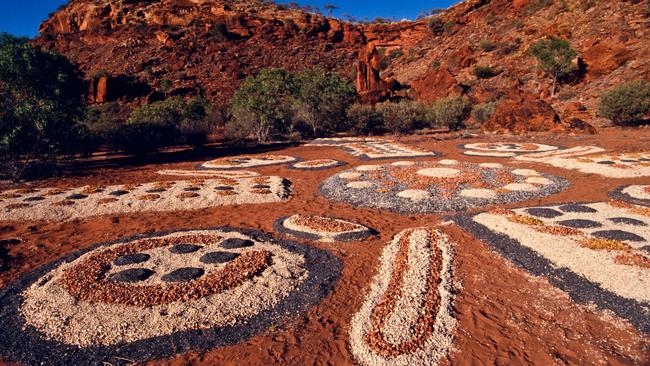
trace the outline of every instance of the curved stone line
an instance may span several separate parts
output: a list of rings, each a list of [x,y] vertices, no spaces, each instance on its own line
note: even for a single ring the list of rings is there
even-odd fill
[[[229,289],[240,285],[245,281],[252,278],[271,264],[271,253],[264,251],[247,252],[227,264],[222,268],[189,283],[170,284],[165,286],[159,285],[141,285],[135,286],[108,281],[105,275],[111,263],[121,256],[128,255],[161,247],[185,243],[189,240],[185,236],[159,239],[147,239],[126,244],[113,249],[108,249],[88,258],[66,272],[59,281],[63,288],[78,299],[87,302],[101,302],[143,307],[162,304],[167,304],[177,301],[191,301],[214,294],[220,293]],[[196,243],[197,239],[189,241]]]
[[[452,278],[451,249],[446,236],[439,231],[426,228],[406,229],[398,234],[384,250],[381,260],[378,274],[373,281],[370,292],[360,310],[354,315],[350,328],[350,336],[351,348],[356,359],[363,365],[404,365],[433,364],[450,349],[453,336],[452,331],[457,321],[451,316],[452,288]],[[400,342],[387,339],[387,334],[391,332],[387,328],[390,317],[407,310],[397,305],[406,296],[405,291],[419,291],[420,300],[415,303],[409,302],[406,306],[417,306],[412,311],[418,316],[406,324],[397,324],[399,328],[391,330],[405,336]],[[413,246],[418,245],[414,240],[426,239],[426,243],[419,243],[429,249],[429,259],[426,268],[420,269],[426,273],[425,288],[409,289],[409,279],[407,275],[413,266],[418,266],[413,262]],[[416,234],[421,237],[415,239]]]
[[[265,164],[264,163],[256,164],[248,166],[244,165],[238,165],[230,166],[226,165],[222,166],[212,166],[214,162],[221,161],[226,161],[229,159],[234,160],[238,158],[246,158],[253,159],[262,158],[265,156],[247,155],[243,155],[229,156],[211,160],[205,162],[198,165],[196,169],[203,170],[225,170],[223,171],[232,170],[238,170],[254,168],[261,167],[266,167],[276,165],[283,165],[300,161],[300,159],[292,156],[284,155],[280,155],[266,154],[270,156],[282,157],[284,159],[272,160],[274,162]]]
[[[315,241],[322,241],[325,236],[314,233],[289,229],[284,224],[285,220],[289,219],[289,216],[284,216],[276,220],[273,226],[275,231],[283,235],[289,235],[293,237],[303,239]],[[331,237],[332,241],[338,241],[342,242],[349,241],[356,241],[363,240],[372,236],[378,235],[378,231],[361,224],[351,223],[365,229],[364,231],[344,232]],[[345,221],[347,222],[347,220],[340,218],[329,217],[327,218]]]
[[[116,365],[128,365],[136,362],[169,357],[192,350],[203,351],[234,344],[251,337],[278,323],[278,319],[293,317],[304,312],[333,290],[342,270],[342,263],[336,257],[325,251],[287,241],[276,241],[270,236],[258,231],[225,227],[216,227],[163,232],[138,236],[102,244],[97,244],[74,253],[25,274],[4,288],[0,290],[0,327],[4,330],[0,336],[0,357],[5,360],[28,365],[38,365],[45,364],[55,366],[109,363]],[[25,323],[20,311],[22,300],[20,293],[54,269],[98,248],[136,240],[194,230],[218,230],[228,232],[237,232],[266,241],[270,241],[283,248],[302,255],[309,270],[308,278],[293,292],[273,308],[267,309],[250,318],[243,324],[184,331],[164,336],[113,346],[78,347],[47,339],[44,334]]]
[[[643,206],[650,207],[650,199],[645,199],[633,197],[627,193],[623,192],[626,188],[630,187],[630,185],[624,185],[617,188],[607,194],[612,198],[627,202],[633,204]]]
[[[243,170],[227,170],[223,171],[219,170],[210,170],[206,169],[194,170],[169,169],[165,170],[158,170],[156,174],[170,176],[193,177],[206,177],[239,178],[251,178],[260,176],[260,174],[256,172],[249,171]]]
[[[296,164],[298,164],[302,162],[308,162],[308,160],[304,160],[298,161],[293,164],[289,166],[289,169],[295,170],[306,171],[315,171],[331,169],[343,166],[345,166],[349,163],[346,162],[332,159],[314,159],[317,160],[331,160],[336,162],[336,164],[328,165],[329,166],[315,167],[296,167]]]

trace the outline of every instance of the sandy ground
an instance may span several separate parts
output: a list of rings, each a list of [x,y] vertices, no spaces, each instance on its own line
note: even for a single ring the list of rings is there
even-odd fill
[[[342,218],[377,229],[381,234],[363,241],[340,244],[304,242],[317,247],[329,250],[343,261],[344,269],[334,292],[303,316],[291,319],[239,344],[202,353],[192,352],[169,359],[151,361],[152,365],[185,365],[189,364],[250,365],[348,365],[356,364],[349,349],[349,326],[352,316],[360,308],[369,285],[376,272],[382,250],[393,236],[404,229],[450,222],[445,214],[406,215],[366,208],[353,208],[346,204],[329,201],[318,194],[318,184],[335,173],[356,166],[368,164],[335,147],[293,146],[272,152],[307,159],[329,158],[347,162],[350,166],[320,171],[296,171],[284,165],[249,169],[264,175],[277,175],[292,180],[294,197],[289,202],[219,207],[166,214],[151,212],[90,218],[61,223],[51,222],[0,222],[0,240],[16,238],[21,242],[6,245],[9,258],[8,269],[0,273],[0,286],[21,274],[91,244],[148,232],[227,225],[273,232],[273,223],[279,217],[302,213]],[[525,364],[543,365],[562,364],[600,365],[650,364],[650,339],[623,320],[591,306],[576,303],[560,290],[549,285],[545,279],[531,276],[493,252],[490,248],[453,224],[443,226],[455,246],[455,276],[463,284],[455,298],[454,315],[458,320],[452,351],[440,361],[442,365]],[[483,136],[461,140],[452,136],[408,136],[400,141],[441,153],[446,158],[479,163],[495,162],[524,169],[528,168],[568,179],[572,185],[565,191],[546,197],[503,206],[518,207],[570,202],[608,201],[608,192],[621,185],[649,184],[650,178],[613,179],[540,164],[509,159],[464,156],[459,144],[479,142],[514,141],[536,142],[567,147],[583,145],[598,145],[615,152],[632,152],[650,148],[650,129],[630,130],[611,129],[594,136]],[[34,183],[28,186],[66,188],[90,184],[99,185],[138,183],[160,180],[156,172],[162,169],[191,169],[203,161],[219,157],[217,152],[188,160],[171,155],[158,158],[161,163],[121,162],[102,161],[91,168],[76,169],[76,175]],[[28,185],[5,185],[0,188],[22,188]],[[404,159],[380,160],[390,162]]]

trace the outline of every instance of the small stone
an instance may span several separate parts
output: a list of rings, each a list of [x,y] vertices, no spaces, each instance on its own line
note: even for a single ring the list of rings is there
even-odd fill
[[[73,194],[67,197],[66,198],[66,199],[73,200],[78,200],[87,198],[89,196],[82,194]]]
[[[156,188],[148,190],[145,192],[150,193],[161,193],[166,191],[166,189],[162,188]]]
[[[24,201],[29,202],[41,201],[45,199],[44,197],[40,196],[36,196],[32,197],[25,198]]]
[[[612,161],[598,161],[597,164],[606,165],[613,165],[616,163]]]
[[[120,266],[135,264],[144,262],[150,259],[150,255],[145,253],[135,253],[133,254],[125,255],[118,258],[113,262],[115,265]]]
[[[645,239],[633,233],[621,230],[606,230],[602,231],[593,232],[592,235],[603,238],[607,239],[625,241],[644,242]]]
[[[251,187],[254,189],[269,189],[270,187],[271,186],[260,184],[258,184]]]
[[[234,187],[228,186],[218,186],[214,188],[214,189],[218,191],[230,191],[234,190]]]
[[[129,193],[129,191],[121,190],[115,190],[117,191],[110,192],[109,195],[116,196],[120,196],[125,195]]]
[[[547,208],[532,208],[524,210],[529,214],[537,217],[548,218],[553,218],[558,217],[563,215],[563,213],[553,209]]]
[[[207,253],[200,258],[200,262],[207,264],[219,264],[228,262],[234,260],[241,255],[237,253],[223,252],[211,252]]]
[[[647,223],[643,222],[643,221],[631,218],[623,217],[617,217],[613,218],[608,219],[614,223],[627,225],[636,226],[648,226]]]
[[[173,271],[162,276],[160,280],[167,282],[185,282],[190,281],[196,279],[200,277],[204,274],[204,270],[200,268],[184,267],[186,268],[180,268]]]
[[[122,282],[131,283],[143,281],[147,279],[155,273],[155,272],[149,269],[143,268],[135,268],[131,269],[128,269],[114,274],[109,278],[113,281],[118,282]]]
[[[602,227],[602,224],[598,222],[590,220],[578,219],[573,219],[569,220],[566,220],[558,222],[558,224],[568,227],[575,228],[593,228]]]
[[[244,239],[234,238],[230,238],[225,240],[220,243],[220,246],[226,249],[236,249],[241,248],[250,247],[254,245],[254,242],[250,240]]]
[[[190,192],[195,192],[200,190],[200,188],[198,187],[188,187],[183,189],[185,190],[183,191]]]
[[[179,244],[172,246],[169,250],[170,252],[174,254],[186,254],[195,252],[202,248],[202,246],[191,244]]]

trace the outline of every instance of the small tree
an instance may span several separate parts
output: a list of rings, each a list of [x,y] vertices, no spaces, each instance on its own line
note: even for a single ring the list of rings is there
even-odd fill
[[[373,106],[362,104],[354,104],[349,107],[347,113],[348,121],[353,132],[357,134],[369,134],[377,132],[383,127],[383,115],[374,109]]]
[[[644,80],[637,80],[619,85],[611,89],[602,95],[599,105],[599,114],[602,116],[611,120],[617,124],[628,124],[640,120],[650,112],[650,83]]]
[[[536,42],[530,47],[529,52],[537,59],[541,69],[553,78],[553,84],[551,88],[551,95],[555,96],[556,85],[569,79],[580,69],[575,59],[579,55],[577,51],[573,49],[568,41],[554,37],[547,39],[543,39]]]
[[[449,97],[439,99],[432,104],[429,110],[429,118],[433,123],[433,127],[447,127],[453,130],[461,128],[463,126],[463,122],[469,117],[471,110],[471,104],[465,97]]]
[[[337,74],[328,72],[320,66],[312,69],[306,69],[296,74],[293,81],[294,85],[293,98],[294,117],[297,123],[303,123],[309,126],[313,135],[323,132],[330,132],[338,130],[344,125],[347,107],[352,103],[355,93],[355,87],[348,81]]]
[[[293,82],[292,77],[285,69],[264,69],[256,77],[248,77],[234,95],[232,101],[232,109],[233,119],[227,127],[231,135],[253,135],[258,142],[265,142],[273,132],[282,131],[288,129],[292,104]]]
[[[488,121],[496,111],[496,103],[494,102],[485,103],[477,104],[473,106],[471,112],[471,116],[477,121],[482,124]]]
[[[490,66],[485,66],[477,65],[476,67],[475,65],[473,72],[478,78],[482,79],[486,79],[491,78],[499,74],[499,71]]]
[[[376,106],[378,112],[382,115],[384,123],[384,127],[395,134],[409,133],[410,132],[417,128],[423,127],[423,125],[426,120],[426,108],[421,103],[407,100],[405,100],[398,102],[387,102],[381,103]]]
[[[58,154],[71,151],[78,132],[76,121],[82,115],[83,109],[82,97],[84,88],[75,67],[63,56],[31,46],[26,38],[17,38],[0,32],[0,162],[4,167],[1,174],[16,179],[28,173],[31,166],[37,166],[56,158]]]

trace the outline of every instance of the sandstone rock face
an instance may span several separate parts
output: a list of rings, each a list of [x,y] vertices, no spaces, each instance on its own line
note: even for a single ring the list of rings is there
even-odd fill
[[[377,102],[389,96],[390,93],[389,84],[380,77],[381,69],[381,58],[375,46],[370,44],[360,52],[359,59],[356,63],[356,85],[357,91],[361,98],[366,102]]]
[[[441,66],[441,68],[430,70],[423,79],[412,81],[411,87],[417,100],[429,103],[443,97],[452,96],[460,96],[464,90],[457,83],[455,78],[447,68]]]

